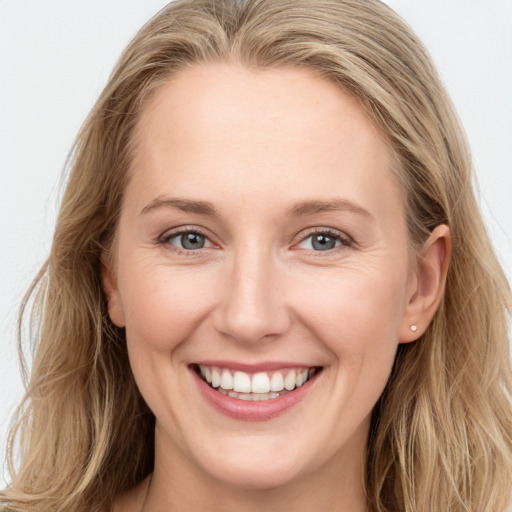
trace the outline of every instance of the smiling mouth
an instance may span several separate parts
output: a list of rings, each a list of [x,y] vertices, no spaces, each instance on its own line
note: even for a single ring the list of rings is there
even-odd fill
[[[302,386],[321,370],[321,367],[298,367],[266,372],[249,373],[228,368],[196,364],[195,368],[198,376],[213,389],[222,394],[236,399],[248,401],[265,401],[272,400],[289,393]]]

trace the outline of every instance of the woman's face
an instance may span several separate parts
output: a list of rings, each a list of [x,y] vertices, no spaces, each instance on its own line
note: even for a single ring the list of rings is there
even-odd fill
[[[144,106],[135,137],[135,155],[119,223],[112,268],[103,273],[113,322],[125,327],[130,360],[139,389],[156,417],[156,467],[172,468],[179,464],[180,471],[238,486],[261,488],[297,481],[308,475],[327,475],[332,468],[347,478],[360,479],[371,411],[386,385],[398,344],[412,339],[407,308],[416,290],[415,266],[409,252],[403,197],[391,171],[393,156],[386,142],[355,100],[334,84],[303,69],[250,70],[240,66],[219,64],[189,67],[159,89]]]

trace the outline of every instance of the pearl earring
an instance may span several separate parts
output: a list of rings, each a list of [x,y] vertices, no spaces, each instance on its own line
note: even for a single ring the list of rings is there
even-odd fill
[[[417,330],[417,326],[415,325],[411,325],[410,328],[412,332],[416,332]]]

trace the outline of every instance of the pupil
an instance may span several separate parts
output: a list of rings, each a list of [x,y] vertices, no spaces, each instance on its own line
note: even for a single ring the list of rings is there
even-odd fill
[[[312,245],[315,250],[324,251],[332,249],[335,247],[335,239],[329,236],[321,234],[318,234],[313,237]]]
[[[182,235],[182,246],[186,249],[198,249],[203,248],[205,244],[205,240],[203,236],[195,233],[189,233]]]

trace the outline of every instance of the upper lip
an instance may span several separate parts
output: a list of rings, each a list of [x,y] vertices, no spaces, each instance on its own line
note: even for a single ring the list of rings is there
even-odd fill
[[[248,373],[253,373],[269,371],[275,371],[290,368],[309,368],[318,367],[319,365],[294,361],[264,361],[256,363],[245,363],[237,361],[223,360],[203,360],[193,363],[196,365],[225,368],[231,369],[235,371],[242,371]]]

